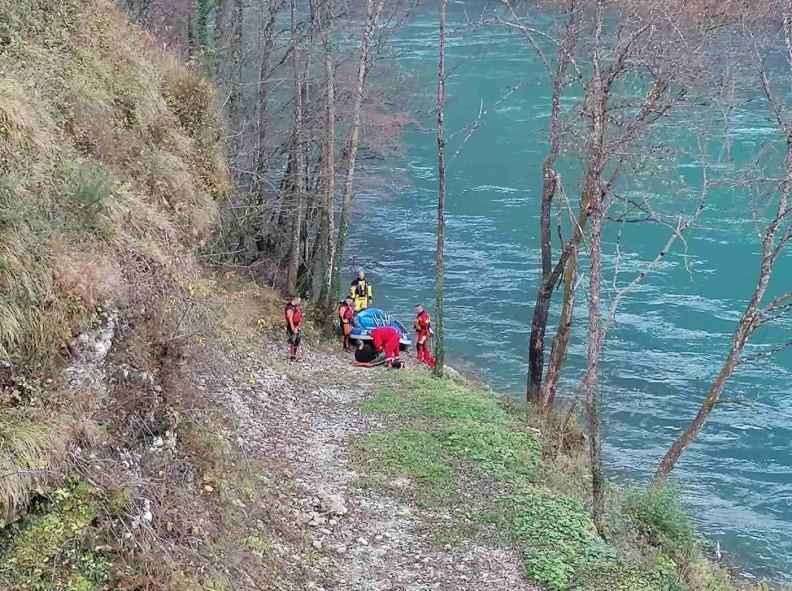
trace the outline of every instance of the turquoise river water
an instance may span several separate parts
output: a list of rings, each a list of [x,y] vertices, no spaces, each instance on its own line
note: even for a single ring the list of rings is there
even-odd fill
[[[485,119],[449,167],[446,281],[447,346],[452,362],[472,368],[495,388],[523,395],[530,318],[540,273],[538,210],[550,94],[539,62],[517,35],[491,29],[450,39],[448,124],[450,133],[464,127],[477,116],[481,102],[489,106],[516,82],[524,85]],[[669,257],[621,307],[617,324],[610,333],[601,369],[607,463],[613,478],[646,480],[671,441],[693,415],[719,367],[757,273],[759,244],[749,205],[737,195],[713,194],[699,226],[689,235],[690,274],[679,254]],[[725,397],[745,400],[748,404],[718,406],[701,437],[681,460],[675,475],[684,499],[703,535],[721,545],[725,555],[756,575],[792,583],[792,356],[787,354],[744,368],[731,380]],[[359,193],[347,257],[348,265],[364,265],[375,285],[376,303],[409,322],[415,302],[423,301],[433,308],[436,201],[436,150],[433,112],[436,68],[436,15],[428,11],[414,16],[395,41],[396,61],[410,77],[420,122],[405,131],[405,156],[389,162],[382,184]],[[631,228],[622,240],[622,283],[655,256],[668,234],[657,227]],[[750,158],[773,133],[773,127],[760,106],[741,112],[733,130],[733,150]],[[566,372],[567,387],[578,382],[584,358],[585,289],[578,298],[577,321]],[[778,267],[776,284],[792,285],[792,262],[789,257]],[[613,270],[614,232],[605,239],[610,276]],[[462,22],[463,10],[456,4],[450,12],[451,24]],[[552,14],[536,16],[536,27],[550,27]],[[461,140],[458,135],[448,149],[453,153]]]

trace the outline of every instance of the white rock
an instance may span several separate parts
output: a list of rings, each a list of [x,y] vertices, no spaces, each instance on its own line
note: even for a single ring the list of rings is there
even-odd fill
[[[321,541],[317,540],[314,540],[312,544],[313,547],[318,550],[321,550],[322,546],[322,545]]]
[[[359,537],[357,541],[359,545],[366,546],[368,545],[368,541],[363,537]]]
[[[336,554],[343,555],[347,552],[347,550],[346,546],[342,545],[335,547]]]
[[[348,513],[348,509],[344,500],[340,495],[332,494],[326,494],[322,496],[319,505],[325,513],[340,516]]]

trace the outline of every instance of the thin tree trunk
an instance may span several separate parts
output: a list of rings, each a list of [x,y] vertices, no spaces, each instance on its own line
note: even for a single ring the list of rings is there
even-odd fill
[[[332,272],[334,257],[334,227],[333,200],[335,189],[335,89],[334,67],[332,44],[332,23],[334,4],[334,0],[327,0],[327,14],[324,32],[324,61],[326,92],[325,103],[325,131],[323,155],[324,171],[324,188],[319,243],[323,251],[320,255],[322,264],[321,283],[319,305],[325,312],[325,317],[330,317],[329,312],[333,304],[332,281]]]
[[[561,135],[560,102],[565,83],[565,76],[579,37],[579,11],[574,0],[570,0],[569,14],[564,41],[559,49],[559,63],[552,82],[551,121],[549,132],[550,146],[543,165],[543,189],[540,210],[540,232],[542,259],[542,283],[537,293],[537,299],[533,317],[529,345],[529,353],[527,395],[528,400],[539,402],[541,406],[546,406],[546,401],[539,400],[544,370],[545,335],[549,312],[555,281],[548,282],[552,269],[551,214],[552,202],[558,187],[558,174],[553,168],[559,154]]]
[[[544,365],[544,341],[553,291],[563,273],[570,258],[577,255],[589,217],[588,213],[590,195],[584,190],[581,200],[580,210],[571,236],[564,245],[558,260],[548,276],[543,277],[539,287],[533,313],[529,350],[529,377],[527,391],[528,400],[537,403],[542,406],[539,396],[541,392],[542,376]]]
[[[238,168],[242,142],[242,133],[244,126],[241,115],[244,102],[241,83],[245,17],[243,0],[233,0],[233,6],[231,28],[229,39],[229,56],[231,64],[229,71],[229,83],[230,87],[228,106],[228,119],[232,132],[232,137],[230,149],[234,159],[235,168]]]
[[[376,31],[384,0],[366,0],[366,21],[362,37],[357,76],[353,93],[352,115],[347,150],[347,164],[337,240],[335,246],[332,277],[331,297],[335,297],[339,293],[341,280],[341,266],[351,212],[354,176],[359,142],[361,112],[371,43]]]
[[[779,205],[774,218],[768,225],[763,241],[762,258],[759,278],[753,294],[739,322],[733,338],[730,350],[718,375],[711,386],[705,399],[695,418],[673,443],[661,461],[653,478],[654,482],[663,482],[676,465],[680,457],[701,431],[716,405],[729,379],[736,369],[746,345],[761,321],[763,316],[759,308],[767,290],[775,264],[783,244],[777,245],[776,240],[783,223],[790,212],[790,190],[792,190],[792,137],[787,137],[786,175],[780,189]]]
[[[258,109],[257,126],[257,143],[254,184],[255,202],[259,220],[258,226],[256,230],[256,249],[259,256],[263,254],[266,249],[266,243],[267,225],[269,213],[266,206],[267,196],[267,183],[269,172],[269,153],[267,144],[268,134],[270,91],[270,60],[274,46],[275,38],[274,30],[278,13],[283,5],[283,0],[271,0],[268,7],[267,20],[264,27],[263,34],[264,40],[259,70],[257,105]]]
[[[602,345],[602,330],[600,314],[600,294],[602,275],[602,259],[601,236],[604,211],[602,174],[604,159],[604,131],[606,112],[606,96],[600,58],[604,13],[604,0],[598,0],[593,50],[594,87],[592,105],[591,160],[584,190],[591,195],[590,204],[591,229],[588,328],[588,346],[586,375],[584,379],[586,398],[586,411],[588,428],[593,500],[593,517],[595,525],[600,535],[604,535],[605,485],[598,403],[598,374]]]
[[[303,195],[303,181],[304,163],[302,141],[303,113],[303,92],[299,66],[296,13],[296,0],[291,0],[290,7],[293,79],[294,93],[294,127],[292,132],[291,147],[294,156],[290,189],[292,193],[291,198],[290,227],[288,235],[289,244],[285,290],[290,295],[296,294],[297,286],[297,279],[300,257],[301,220]]]
[[[599,421],[598,396],[598,365],[601,349],[600,302],[601,264],[602,197],[598,196],[592,201],[591,244],[589,311],[588,319],[589,327],[587,363],[587,370],[585,382],[587,422],[588,426],[593,502],[593,515],[596,528],[600,534],[604,534],[605,492],[601,437]]]
[[[446,0],[439,0],[439,49],[438,72],[437,115],[438,184],[437,233],[436,264],[436,324],[435,363],[434,374],[442,377],[444,369],[444,255],[445,227],[446,169],[445,150],[446,146],[444,117],[445,113],[445,36],[446,14]]]
[[[541,411],[546,412],[553,408],[561,373],[561,368],[566,359],[573,320],[577,271],[577,253],[575,250],[568,260],[564,273],[564,287],[563,302],[557,331],[552,343],[551,352],[548,364],[547,373],[543,382],[539,399]]]

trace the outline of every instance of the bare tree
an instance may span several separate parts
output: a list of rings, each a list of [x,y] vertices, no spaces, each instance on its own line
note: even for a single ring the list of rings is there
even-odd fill
[[[325,133],[323,150],[324,184],[319,239],[321,274],[321,286],[319,300],[319,306],[329,318],[335,294],[331,290],[335,243],[334,238],[335,233],[334,226],[333,201],[335,190],[335,127],[336,123],[335,96],[335,66],[333,57],[332,30],[334,0],[327,0],[323,30],[325,89]]]
[[[361,111],[369,63],[371,46],[384,4],[384,0],[366,0],[366,19],[362,36],[358,65],[357,76],[353,92],[352,112],[349,135],[346,149],[347,155],[346,171],[337,239],[335,244],[332,279],[331,293],[335,295],[339,292],[342,272],[341,264],[347,235],[352,204],[355,169],[360,136]]]
[[[291,295],[296,294],[297,288],[297,279],[300,257],[300,244],[302,224],[304,170],[305,164],[303,143],[303,84],[300,70],[299,47],[297,24],[297,0],[291,0],[290,4],[291,48],[293,84],[294,90],[294,119],[290,150],[290,170],[289,189],[291,193],[290,224],[288,235],[289,244],[286,273],[285,291]]]
[[[435,366],[434,371],[435,375],[442,376],[444,369],[444,255],[445,231],[446,167],[445,108],[446,97],[445,92],[446,75],[445,64],[446,22],[446,0],[439,0],[439,48],[438,71],[437,110],[438,185],[436,271],[436,328]]]
[[[760,83],[772,117],[784,142],[785,147],[783,171],[784,175],[775,189],[777,203],[763,231],[761,255],[758,278],[751,297],[737,324],[729,350],[719,372],[712,383],[696,416],[672,444],[661,461],[654,476],[654,482],[663,482],[674,468],[680,457],[702,430],[715,407],[722,402],[721,396],[729,380],[743,359],[744,351],[752,336],[759,327],[789,316],[792,311],[792,291],[785,292],[766,303],[768,289],[773,272],[782,254],[792,238],[792,205],[789,200],[792,189],[792,113],[774,91],[766,62],[767,56],[762,56],[757,46],[756,53]],[[790,75],[792,71],[792,0],[782,0],[772,3],[782,15],[781,33],[785,43],[784,63],[786,92],[792,90]],[[791,341],[763,353],[770,354],[791,345]]]
[[[552,78],[551,117],[549,133],[550,145],[543,164],[543,187],[540,205],[540,227],[542,262],[542,281],[538,290],[533,314],[529,344],[529,354],[527,396],[541,407],[552,406],[555,387],[547,390],[540,397],[545,355],[545,335],[552,294],[558,279],[552,265],[551,213],[553,200],[559,187],[560,175],[553,169],[561,149],[561,98],[567,84],[566,79],[568,69],[573,60],[579,37],[581,7],[574,0],[570,0],[567,6],[567,23],[563,39],[559,45],[558,65]],[[564,309],[561,326],[569,326],[573,305],[572,291],[565,290]],[[556,359],[555,365],[551,364],[559,375],[562,359]],[[570,277],[565,278],[565,285],[574,281],[574,271],[569,272]],[[562,354],[561,349],[553,347],[557,357]]]

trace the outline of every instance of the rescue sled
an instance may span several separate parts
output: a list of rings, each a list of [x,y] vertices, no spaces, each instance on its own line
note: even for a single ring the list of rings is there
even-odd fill
[[[377,308],[367,308],[356,313],[353,318],[351,332],[349,337],[352,342],[365,341],[371,341],[370,333],[374,329],[381,326],[391,326],[397,329],[401,333],[400,344],[403,348],[409,348],[412,344],[412,336],[402,323],[390,317],[390,315]]]

